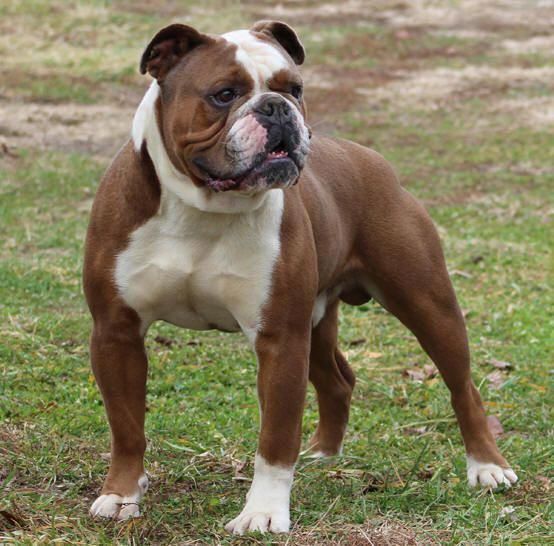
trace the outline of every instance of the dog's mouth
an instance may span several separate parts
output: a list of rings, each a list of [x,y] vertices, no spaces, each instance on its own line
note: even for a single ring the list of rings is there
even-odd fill
[[[264,152],[255,157],[253,162],[246,170],[230,176],[219,176],[208,171],[205,166],[200,167],[206,175],[204,179],[205,186],[214,192],[239,191],[248,192],[279,187],[287,187],[296,183],[300,174],[301,166],[295,154],[291,154],[282,146],[278,146],[270,152]]]

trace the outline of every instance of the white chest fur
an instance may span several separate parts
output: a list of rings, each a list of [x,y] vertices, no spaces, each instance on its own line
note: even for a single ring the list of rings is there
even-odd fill
[[[241,329],[252,340],[260,324],[260,311],[269,294],[273,269],[280,250],[280,229],[283,207],[283,192],[276,189],[268,192],[263,202],[257,209],[245,213],[226,214],[205,212],[187,205],[167,190],[163,191],[159,212],[133,233],[128,246],[117,258],[115,274],[117,286],[123,298],[140,316],[144,331],[153,320],[161,319],[191,329],[217,328],[230,331]]]

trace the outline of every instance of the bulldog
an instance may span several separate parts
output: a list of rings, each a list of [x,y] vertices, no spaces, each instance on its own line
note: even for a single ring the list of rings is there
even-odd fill
[[[172,24],[156,34],[143,53],[139,69],[154,78],[134,117],[131,139],[119,152],[101,181],[91,214],[84,267],[84,290],[94,322],[90,347],[92,367],[104,401],[111,430],[111,464],[101,493],[91,506],[91,514],[120,520],[140,515],[139,504],[149,484],[142,461],[146,445],[144,431],[147,364],[144,341],[149,326],[158,319],[189,329],[243,332],[255,351],[258,363],[257,384],[261,422],[252,483],[242,512],[225,526],[231,533],[290,531],[289,498],[301,442],[301,423],[308,381],[316,388],[320,422],[307,447],[313,456],[327,457],[341,453],[355,377],[336,341],[339,302],[357,306],[373,298],[411,330],[439,370],[448,387],[466,449],[468,485],[491,488],[516,482],[517,476],[500,453],[489,430],[480,395],[472,381],[466,329],[445,264],[437,232],[424,208],[400,185],[391,166],[377,152],[345,140],[312,134],[307,122],[300,69],[306,54],[294,30],[282,22],[260,21],[251,28],[218,36],[205,34],[183,24]]]

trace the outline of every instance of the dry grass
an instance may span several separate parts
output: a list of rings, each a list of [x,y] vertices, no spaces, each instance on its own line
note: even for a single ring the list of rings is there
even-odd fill
[[[253,2],[121,1],[5,0],[0,6],[0,50],[4,69],[0,91],[0,419],[0,542],[19,544],[269,544],[546,544],[549,539],[549,499],[551,495],[551,408],[547,400],[551,360],[551,242],[546,229],[552,215],[552,83],[554,78],[549,29],[554,14],[548,1],[534,5],[508,0],[443,2],[378,0]],[[505,431],[499,441],[523,480],[516,489],[495,495],[469,493],[464,484],[462,451],[445,390],[438,378],[424,373],[427,362],[412,338],[376,305],[344,310],[340,338],[359,377],[344,457],[327,463],[300,461],[293,496],[294,530],[289,537],[228,538],[221,529],[239,508],[251,476],[251,459],[256,439],[255,373],[251,354],[239,338],[216,333],[186,333],[158,325],[148,342],[151,359],[147,464],[153,486],[143,506],[144,517],[125,524],[92,521],[85,515],[105,474],[108,435],[103,411],[87,362],[87,339],[90,325],[79,288],[82,246],[88,211],[100,174],[128,134],[133,112],[148,82],[137,73],[137,62],[146,41],[160,27],[176,19],[212,33],[247,26],[257,18],[284,18],[298,29],[309,51],[305,71],[311,125],[317,130],[338,134],[375,147],[394,163],[404,184],[426,203],[438,225],[470,331],[476,376],[491,414],[499,419]],[[510,361],[512,368],[499,371],[501,389],[490,384],[491,359]],[[306,420],[307,434],[315,425],[314,401],[310,394]]]

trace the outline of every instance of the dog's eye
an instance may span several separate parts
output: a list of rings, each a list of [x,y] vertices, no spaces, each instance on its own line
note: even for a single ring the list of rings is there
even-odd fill
[[[298,100],[302,97],[303,91],[303,89],[301,85],[293,85],[291,89],[291,94],[294,98]]]
[[[230,104],[239,96],[236,90],[231,88],[227,88],[222,90],[211,96],[212,101],[218,106],[226,106]]]

